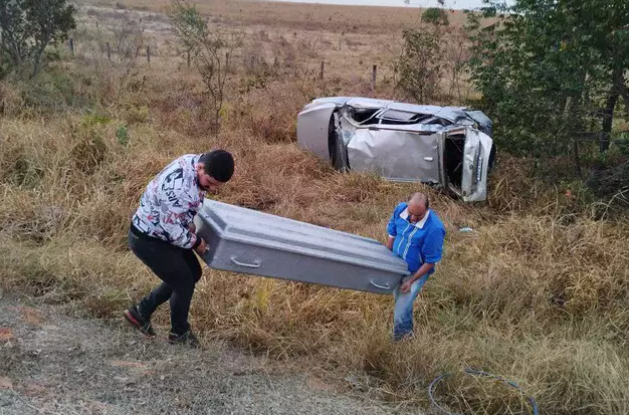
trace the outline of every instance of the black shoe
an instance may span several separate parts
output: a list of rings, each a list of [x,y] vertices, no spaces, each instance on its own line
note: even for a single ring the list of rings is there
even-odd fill
[[[168,341],[172,344],[180,344],[185,345],[192,348],[200,348],[201,346],[196,336],[189,330],[181,335],[174,333],[169,333],[168,337]]]
[[[154,337],[156,334],[152,328],[151,324],[150,319],[143,317],[139,311],[138,306],[134,306],[126,310],[123,313],[126,320],[143,334],[149,337]]]

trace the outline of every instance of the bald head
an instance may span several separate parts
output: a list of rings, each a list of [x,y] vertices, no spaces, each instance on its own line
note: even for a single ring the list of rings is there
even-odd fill
[[[409,199],[409,204],[423,204],[424,208],[427,208],[428,204],[428,197],[424,194],[420,192],[417,192],[412,194],[410,200]]]
[[[425,194],[419,192],[412,194],[408,204],[409,222],[416,223],[424,218],[428,210],[428,204],[429,206],[428,198]]]

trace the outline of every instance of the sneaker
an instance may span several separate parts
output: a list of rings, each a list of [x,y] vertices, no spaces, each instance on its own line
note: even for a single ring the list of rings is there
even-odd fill
[[[169,343],[174,344],[180,344],[185,345],[192,348],[201,348],[199,341],[195,335],[189,330],[181,335],[174,333],[169,333],[168,338]]]
[[[139,330],[143,335],[150,337],[154,337],[156,334],[152,328],[150,320],[143,317],[139,311],[138,306],[134,306],[124,311],[124,316],[127,321],[133,326]]]

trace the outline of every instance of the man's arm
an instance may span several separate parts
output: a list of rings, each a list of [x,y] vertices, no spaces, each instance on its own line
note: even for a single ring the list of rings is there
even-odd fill
[[[412,277],[412,282],[414,282],[418,280],[433,269],[435,264],[433,263],[424,263],[419,269]]]
[[[176,194],[172,194],[162,202],[167,211],[163,215],[161,222],[162,228],[168,233],[170,241],[174,245],[184,249],[194,249],[201,254],[205,252],[207,247],[203,239],[196,235],[194,227],[188,227],[184,222],[188,213],[189,199],[184,192],[177,192]]]
[[[400,290],[403,293],[409,292],[411,288],[412,284],[418,280],[426,274],[434,267],[434,263],[424,263],[415,274],[401,285]]]
[[[184,249],[191,249],[199,245],[198,237],[184,225],[182,220],[187,212],[188,209],[165,202],[168,206],[168,210],[163,216],[161,223],[162,228],[168,233],[170,241],[174,245]]]
[[[404,283],[399,289],[404,293],[410,291],[411,285],[432,270],[436,263],[440,261],[442,255],[442,251],[444,238],[444,232],[440,229],[438,229],[427,235],[425,244],[423,248],[424,258],[424,262],[415,274]]]
[[[193,235],[194,233],[197,239],[197,240],[193,246],[192,250],[193,249],[200,255],[202,255],[206,253],[209,249],[205,240],[200,237],[201,236],[196,235],[196,226],[193,222],[188,225],[188,229]]]
[[[393,250],[393,245],[397,234],[397,230],[395,225],[395,221],[398,211],[399,205],[394,211],[392,214],[390,219],[387,225],[388,240],[386,245],[389,250]]]

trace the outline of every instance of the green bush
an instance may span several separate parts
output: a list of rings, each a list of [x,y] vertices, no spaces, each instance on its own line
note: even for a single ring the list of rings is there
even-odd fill
[[[433,7],[428,9],[422,14],[421,21],[424,23],[432,24],[438,26],[449,26],[449,19],[447,13],[444,9],[440,8]]]
[[[20,87],[25,107],[39,114],[52,113],[62,111],[70,107],[78,108],[91,106],[93,103],[89,97],[83,94],[77,93],[76,83],[76,77],[72,74],[59,69],[54,69],[41,73],[38,77],[27,82],[21,82]]]

